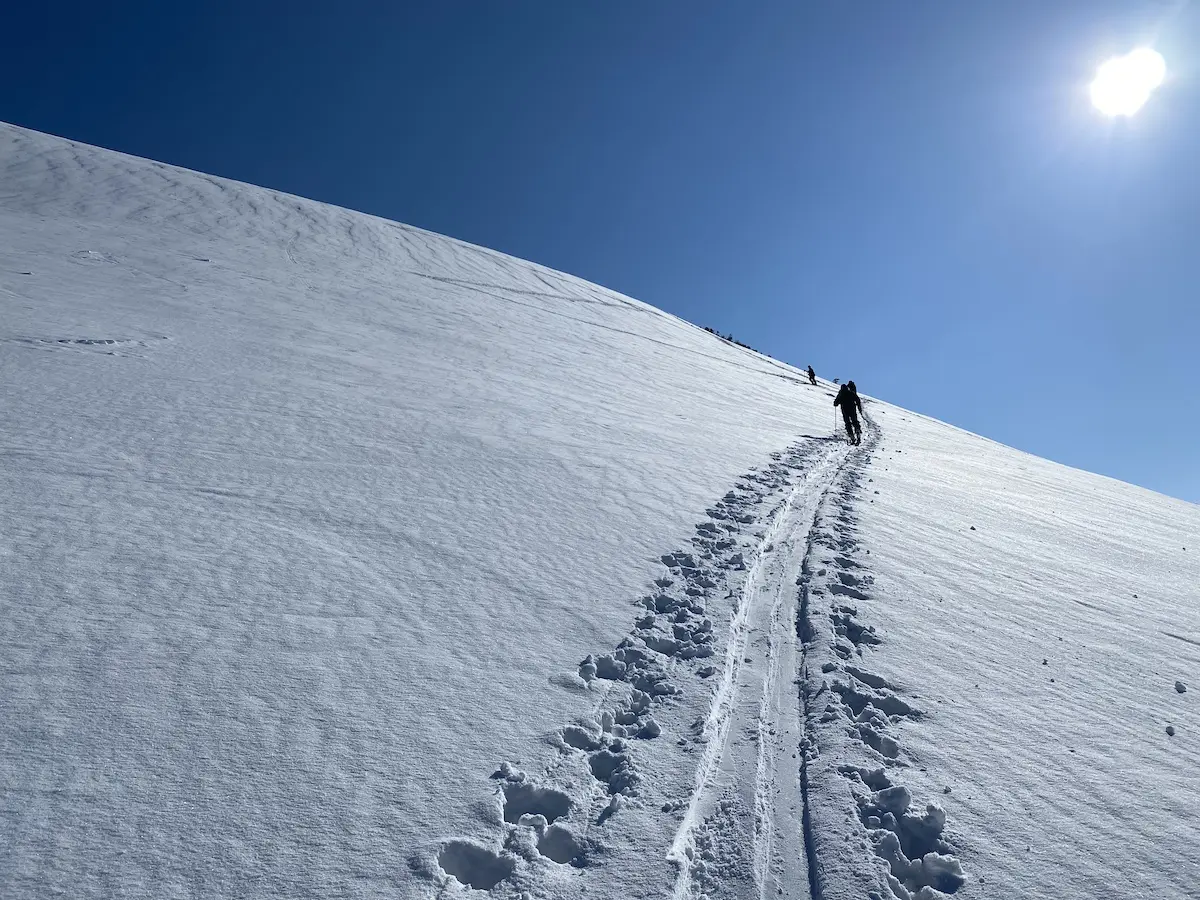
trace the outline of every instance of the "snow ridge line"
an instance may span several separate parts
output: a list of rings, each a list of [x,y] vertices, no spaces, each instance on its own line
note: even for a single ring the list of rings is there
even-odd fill
[[[753,872],[753,884],[744,887],[761,898],[781,894],[797,880],[788,865],[789,858],[802,852],[798,843],[799,822],[776,822],[781,802],[796,792],[786,782],[780,786],[777,768],[788,738],[800,743],[800,723],[794,694],[781,686],[793,683],[796,672],[796,643],[793,631],[795,591],[800,565],[799,538],[810,531],[819,502],[836,477],[847,454],[844,443],[832,441],[815,449],[813,462],[799,470],[784,501],[774,511],[756,547],[729,628],[721,679],[699,732],[704,748],[686,811],[667,856],[678,868],[672,897],[683,900],[697,891],[697,879],[745,878],[745,868]],[[795,831],[795,854],[777,852],[777,832],[787,841]],[[766,653],[756,658],[746,655],[752,634],[758,644],[766,644]],[[753,819],[754,833],[749,837],[738,832],[738,820]],[[748,735],[755,748],[750,759],[746,737],[739,741],[734,734]],[[771,871],[782,858],[784,872]],[[769,590],[769,605],[759,596]],[[793,466],[806,461],[797,457]]]
[[[866,461],[880,438],[878,426],[868,421],[869,435],[861,450],[830,487],[816,515],[801,575],[801,602],[796,627],[804,648],[800,682],[804,725],[800,778],[804,801],[804,838],[812,900],[822,900],[835,887],[837,896],[863,895],[894,900],[926,900],[959,890],[966,879],[943,834],[946,813],[935,803],[928,803],[921,813],[911,811],[912,794],[895,781],[895,774],[909,764],[900,737],[904,723],[918,720],[925,714],[903,698],[901,689],[870,669],[867,654],[883,642],[873,627],[862,622],[860,604],[868,604],[874,579],[866,570],[855,515]],[[874,856],[861,857],[863,831]]]

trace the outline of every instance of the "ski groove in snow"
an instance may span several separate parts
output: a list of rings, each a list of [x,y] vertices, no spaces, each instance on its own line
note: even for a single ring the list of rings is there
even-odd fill
[[[793,470],[788,494],[771,517],[752,556],[729,632],[720,679],[701,730],[705,748],[696,772],[695,785],[667,858],[679,867],[672,895],[679,900],[704,892],[730,896],[804,896],[808,883],[801,834],[804,809],[793,752],[803,738],[796,684],[798,651],[795,628],[797,593],[795,588],[813,519],[823,496],[848,456],[844,443],[832,441],[813,445],[788,460]]]

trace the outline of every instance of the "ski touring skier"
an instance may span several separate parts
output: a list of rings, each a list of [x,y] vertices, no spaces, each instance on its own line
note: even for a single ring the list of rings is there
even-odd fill
[[[807,373],[810,383],[815,386],[817,384],[815,372],[812,366],[810,364],[807,369]]]
[[[858,416],[862,409],[861,401],[858,395],[855,383],[851,380],[841,387],[833,402],[834,407],[840,407],[850,444],[856,445],[861,443],[861,427]]]

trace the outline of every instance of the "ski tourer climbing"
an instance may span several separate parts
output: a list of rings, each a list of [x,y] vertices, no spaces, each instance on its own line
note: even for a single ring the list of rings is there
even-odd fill
[[[833,402],[833,406],[841,408],[844,423],[850,443],[856,445],[861,443],[861,427],[857,413],[862,412],[862,405],[857,393],[854,381],[848,381],[839,391]]]
[[[807,369],[807,373],[810,383],[815,386],[817,384],[816,379],[815,371],[810,364]]]

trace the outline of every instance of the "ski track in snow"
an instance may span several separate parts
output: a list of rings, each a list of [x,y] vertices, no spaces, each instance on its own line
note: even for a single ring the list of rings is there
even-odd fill
[[[901,734],[903,725],[923,715],[892,682],[872,672],[867,654],[883,640],[860,616],[857,602],[866,601],[873,581],[855,530],[864,467],[879,439],[879,427],[870,422],[864,446],[847,454],[839,442],[821,452],[791,460],[799,471],[784,502],[773,513],[743,586],[726,647],[723,677],[703,726],[705,744],[694,791],[667,857],[679,868],[672,897],[807,898],[814,900],[846,896],[927,900],[959,889],[967,878],[945,835],[946,813],[932,801],[917,812],[901,775],[908,762]]]
[[[779,454],[765,471],[751,471],[709,511],[711,518],[697,526],[692,548],[663,555],[666,574],[655,580],[655,590],[635,602],[642,609],[633,632],[611,653],[584,658],[577,671],[558,679],[562,687],[599,693],[592,716],[563,726],[552,738],[561,756],[537,778],[505,762],[492,776],[499,784],[495,797],[505,824],[499,851],[461,838],[443,843],[437,853],[439,876],[419,853],[409,861],[413,870],[434,877],[441,892],[455,881],[477,889],[492,889],[502,882],[534,894],[550,863],[585,869],[604,857],[605,828],[620,828],[619,812],[630,803],[643,806],[636,746],[642,741],[675,736],[677,744],[703,746],[691,797],[664,804],[662,813],[686,809],[668,857],[678,867],[675,894],[684,897],[703,863],[697,854],[697,837],[741,816],[725,794],[739,791],[755,825],[754,844],[729,845],[731,852],[753,854],[746,871],[764,896],[766,882],[790,885],[796,864],[805,880],[797,755],[801,726],[796,693],[795,588],[806,532],[822,496],[849,452],[838,439],[808,439]],[[711,694],[707,716],[692,723],[685,736],[664,730],[653,714],[676,721],[680,698],[697,690]],[[791,745],[791,776],[776,777],[786,745]],[[776,823],[777,789],[788,806],[787,821]],[[727,619],[720,638],[712,622],[724,614]]]
[[[631,633],[612,653],[588,656],[559,686],[599,694],[591,715],[565,725],[550,738],[560,753],[548,769],[534,776],[505,761],[492,775],[502,825],[496,848],[458,837],[439,844],[434,862],[420,853],[410,858],[411,870],[435,881],[437,896],[455,887],[520,891],[522,897],[545,895],[560,866],[583,870],[604,864],[609,838],[623,828],[622,810],[647,807],[638,761],[641,742],[674,738],[677,745],[702,747],[688,798],[662,804],[662,813],[677,813],[678,823],[665,860],[676,869],[670,894],[677,900],[701,897],[833,899],[849,884],[873,898],[926,899],[961,888],[966,877],[944,834],[946,814],[933,802],[917,813],[899,774],[907,764],[900,727],[922,715],[889,680],[873,673],[865,654],[882,641],[854,603],[867,600],[872,581],[854,530],[863,467],[878,440],[878,426],[868,422],[868,438],[857,450],[838,440],[805,440],[777,455],[767,471],[749,473],[710,510],[710,519],[698,525],[693,549],[663,555],[668,572],[636,604],[644,609]],[[707,686],[707,712],[681,734],[680,710],[698,686]],[[726,620],[718,638],[712,626],[722,610]]]
[[[767,896],[776,856],[788,867],[804,864],[798,841],[800,812],[795,791],[782,788],[783,797],[776,797],[779,757],[788,741],[797,746],[800,726],[792,691],[778,692],[779,683],[795,684],[794,620],[795,583],[805,539],[820,501],[846,455],[843,443],[834,442],[809,458],[795,460],[800,470],[786,498],[768,524],[741,592],[726,648],[721,681],[702,731],[705,748],[697,773],[697,784],[668,856],[680,869],[673,895],[680,900],[720,879],[724,895]],[[778,880],[781,886],[797,882],[786,870]],[[732,880],[742,881],[742,890],[730,892]],[[784,839],[784,847],[776,854],[775,836]],[[785,815],[785,821],[776,823],[776,814]]]

